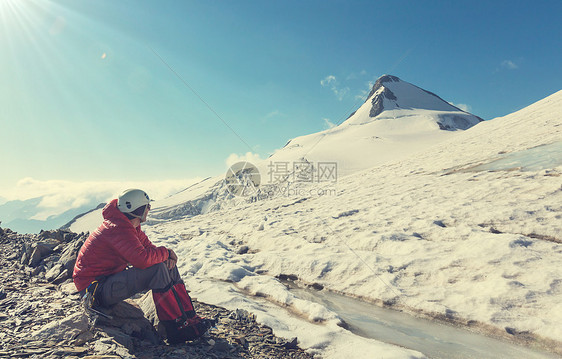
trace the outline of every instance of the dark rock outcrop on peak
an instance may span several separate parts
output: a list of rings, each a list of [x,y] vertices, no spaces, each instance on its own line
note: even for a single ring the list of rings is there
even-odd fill
[[[367,99],[371,98],[374,93],[381,87],[382,87],[384,83],[389,82],[397,82],[401,81],[398,77],[390,75],[384,75],[377,79],[377,80],[373,86],[373,87],[371,91],[367,97]]]
[[[372,107],[369,114],[370,117],[375,117],[382,113],[384,111],[384,107],[383,103],[385,98],[391,100],[397,100],[397,98],[392,91],[385,87],[384,87],[381,93],[380,93],[372,99],[371,104],[372,102]]]
[[[212,358],[313,358],[298,347],[296,337],[286,340],[274,336],[271,329],[257,323],[251,314],[242,310],[231,311],[192,300],[200,316],[219,319],[219,324],[198,341],[177,345],[167,345],[159,335],[152,322],[156,317],[150,291],[103,310],[114,319],[109,319],[85,312],[73,282],[66,272],[72,267],[77,253],[86,236],[65,230],[44,231],[37,235],[21,234],[0,227],[0,358],[26,357],[37,358],[77,358],[81,357],[100,358],[191,358],[195,359]]]

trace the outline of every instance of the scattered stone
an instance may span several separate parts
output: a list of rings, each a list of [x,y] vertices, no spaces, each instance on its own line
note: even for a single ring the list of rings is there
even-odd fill
[[[86,353],[88,351],[88,347],[74,346],[72,347],[64,347],[56,349],[53,353],[54,355],[58,355],[62,356],[67,357],[71,355],[78,355]]]
[[[298,348],[298,341],[297,336],[290,341],[284,344],[284,347],[287,349],[294,349]]]
[[[74,283],[73,282],[69,282],[71,283],[63,284],[59,288],[61,292],[68,295],[77,294],[78,292]]]
[[[43,340],[48,339],[57,341],[64,340],[69,340],[73,339],[82,333],[88,330],[89,326],[89,322],[87,316],[81,312],[77,312],[61,320],[59,320],[49,323],[39,330],[30,334],[33,339],[39,339]]]
[[[117,347],[115,344],[109,344],[100,339],[94,343],[94,347],[93,348],[94,352],[98,354],[99,355],[103,355],[113,353]]]
[[[86,238],[85,236],[84,236],[70,243],[66,247],[61,254],[59,261],[59,263],[63,265],[64,268],[72,272],[78,253]]]
[[[245,346],[247,342],[244,336],[235,336],[232,338],[234,342],[239,344],[243,346]]]
[[[104,327],[104,332],[108,334],[115,342],[121,345],[131,351],[134,347],[133,341],[131,337],[116,328],[106,327],[105,329]]]
[[[359,210],[355,209],[353,210],[351,210],[342,212],[335,216],[332,216],[332,218],[337,219],[344,217],[351,216],[359,212]]]
[[[434,224],[440,227],[444,228],[448,227],[443,223],[444,222],[440,220],[437,220],[433,221],[433,223]]]
[[[219,341],[216,341],[214,345],[213,346],[213,350],[220,352],[224,352],[229,351],[232,349],[231,345],[227,342],[223,340]]]
[[[25,244],[24,244],[22,248],[23,252],[21,258],[20,263],[23,265],[28,263],[31,253],[31,248],[29,245]]]
[[[30,267],[35,267],[38,265],[42,258],[41,257],[41,253],[40,249],[36,248],[34,248],[32,253],[29,259],[29,261],[28,263]]]
[[[45,267],[42,265],[41,265],[37,267],[31,272],[31,276],[36,276],[40,273],[45,270]]]
[[[115,350],[115,354],[121,358],[124,359],[130,359],[137,358],[133,355],[131,355],[127,349],[123,347],[119,347],[119,345]]]
[[[71,273],[68,269],[64,269],[52,282],[55,284],[60,284],[71,277]]]
[[[94,334],[90,331],[85,331],[87,332],[82,333],[76,338],[72,344],[78,346],[84,345],[86,343],[94,339]]]
[[[41,230],[38,236],[39,240],[53,239],[61,243],[64,239],[65,234],[69,233],[73,233],[68,230],[64,230],[58,229],[60,230]]]
[[[62,265],[58,264],[54,265],[49,271],[46,272],[45,279],[50,282],[57,278],[60,273],[62,269]]]
[[[36,244],[35,247],[39,252],[42,258],[46,257],[52,253],[53,253],[53,249],[58,245],[58,242],[54,242],[48,241],[50,242],[41,242]]]
[[[249,247],[247,245],[243,245],[245,246],[242,246],[238,249],[237,254],[245,254],[249,251]]]

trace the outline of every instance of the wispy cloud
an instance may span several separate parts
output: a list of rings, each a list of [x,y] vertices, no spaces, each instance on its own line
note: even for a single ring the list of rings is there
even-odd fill
[[[226,165],[229,167],[238,162],[242,162],[244,161],[249,162],[253,164],[255,164],[261,161],[263,161],[262,160],[259,154],[254,153],[250,152],[245,153],[247,154],[239,155],[235,153],[230,154],[226,160],[225,161]]]
[[[456,103],[450,102],[448,103],[462,110],[463,111],[467,112],[471,112],[472,109],[470,105],[460,103]]]
[[[519,68],[519,67],[516,63],[511,60],[505,60],[501,63],[501,67],[504,68],[511,70],[515,70]]]
[[[21,179],[8,193],[0,194],[10,200],[25,200],[33,198],[42,197],[38,207],[42,210],[32,219],[43,220],[52,215],[57,215],[71,209],[90,205],[94,206],[117,197],[121,192],[129,188],[140,188],[146,191],[152,199],[158,200],[175,193],[202,179],[197,178],[178,180],[152,181],[141,181],[121,182],[99,181],[77,182],[61,180],[39,180],[29,177]]]
[[[320,81],[321,86],[326,87],[324,86],[328,86],[331,83],[335,83],[336,81],[336,77],[333,75],[329,75],[325,77],[325,78]]]
[[[325,87],[329,87],[339,100],[342,101],[344,97],[348,94],[350,90],[349,87],[339,87],[338,81],[334,75],[329,75],[320,81],[321,86]]]
[[[330,119],[326,118],[323,119],[325,126],[326,129],[330,129],[335,127],[338,125],[330,121]]]

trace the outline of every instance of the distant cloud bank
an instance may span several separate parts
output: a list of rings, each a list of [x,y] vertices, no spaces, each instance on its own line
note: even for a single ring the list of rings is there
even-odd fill
[[[121,192],[129,188],[140,188],[146,191],[152,199],[158,200],[180,191],[192,184],[198,182],[201,178],[178,180],[125,182],[111,181],[99,181],[77,182],[61,180],[39,180],[29,177],[19,180],[15,187],[5,193],[0,193],[0,197],[4,197],[7,201],[28,199],[42,197],[39,207],[42,211],[31,219],[44,220],[53,215],[57,215],[71,209],[91,204],[96,205],[110,200],[117,197]]]

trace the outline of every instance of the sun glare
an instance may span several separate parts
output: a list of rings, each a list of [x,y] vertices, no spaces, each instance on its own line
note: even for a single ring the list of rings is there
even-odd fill
[[[0,0],[0,8],[9,7],[14,6],[15,3],[16,5],[17,0]]]
[[[18,1],[16,0],[0,0],[0,19],[2,20],[0,25],[5,31],[6,24],[19,12],[17,11],[18,5]]]

